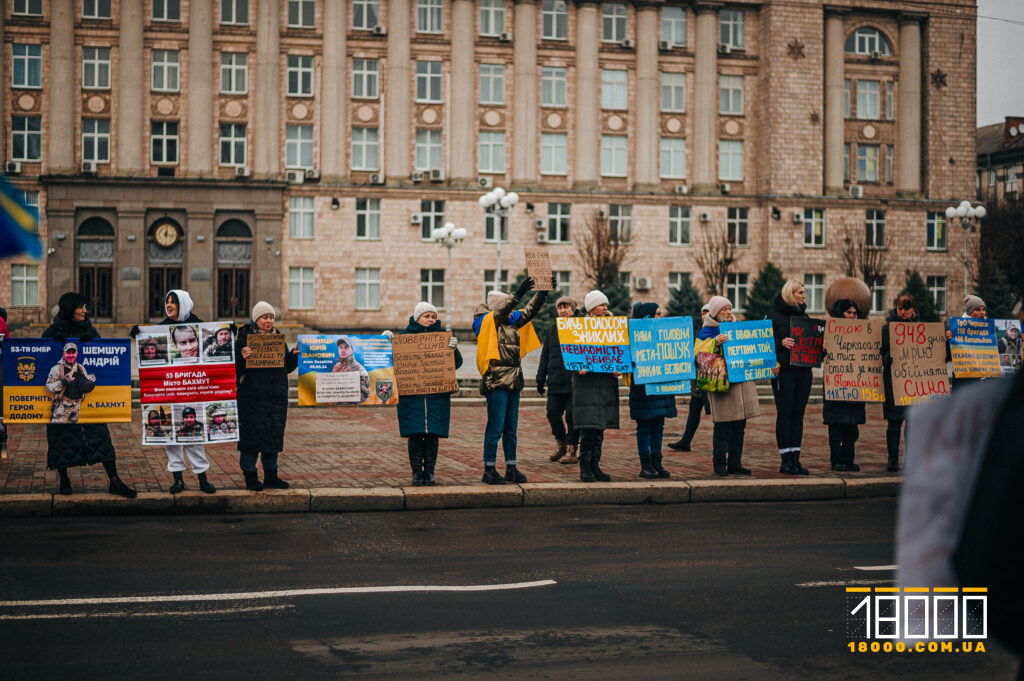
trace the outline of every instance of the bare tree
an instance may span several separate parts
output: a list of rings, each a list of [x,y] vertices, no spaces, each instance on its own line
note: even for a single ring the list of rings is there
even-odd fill
[[[736,259],[735,252],[736,245],[729,239],[727,230],[718,226],[706,226],[702,228],[703,237],[696,251],[694,258],[704,278],[706,288],[708,295],[722,295],[725,289],[726,282],[732,266]]]
[[[580,263],[584,276],[593,283],[597,289],[603,290],[616,286],[619,274],[629,257],[630,242],[628,234],[620,234],[617,226],[613,229],[608,218],[594,214],[584,218],[583,227],[574,240],[576,248],[576,259]]]
[[[887,257],[887,242],[881,246],[872,245],[867,243],[866,235],[858,235],[856,228],[846,225],[841,232],[841,243],[840,250],[845,266],[845,272],[847,276],[854,277],[860,276],[869,285],[884,273]]]

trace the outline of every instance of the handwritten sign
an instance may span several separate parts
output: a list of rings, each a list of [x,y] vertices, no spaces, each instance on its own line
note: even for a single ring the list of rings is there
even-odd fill
[[[883,369],[880,357],[882,324],[869,320],[837,318],[827,320],[824,335],[824,347],[827,352],[822,365],[823,369],[825,399],[833,401],[884,402]]]
[[[400,401],[402,396],[451,393],[458,389],[455,371],[454,351],[449,347],[451,334],[446,332],[406,334],[393,337],[393,356],[397,390]]]
[[[317,373],[315,381],[315,398],[318,403],[357,403],[361,401],[361,394],[360,375],[356,372],[343,372],[339,373]]]
[[[892,359],[891,374],[895,405],[902,406],[924,403],[934,396],[948,394],[950,389],[945,360],[945,327],[942,323],[901,322],[895,321],[890,323],[889,330],[890,351]]]
[[[950,323],[951,336],[950,349],[954,374],[958,378],[979,378],[1001,375],[1000,361],[997,343],[995,320],[986,318],[951,318]]]
[[[688,394],[691,392],[690,380],[682,380],[665,383],[656,383],[648,384],[644,385],[647,395],[665,395]]]
[[[656,318],[629,319],[630,351],[635,366],[633,370],[634,381],[638,384],[666,383],[695,378],[693,334],[692,318],[688,316]]]
[[[276,368],[284,367],[286,347],[284,335],[275,333],[267,334],[249,334],[246,340],[246,346],[251,349],[251,354],[246,360],[246,369],[253,369]]]
[[[825,324],[824,320],[802,317],[791,317],[791,336],[796,343],[790,352],[790,362],[792,366],[801,367],[817,367],[821,365],[824,348],[823,344]]]
[[[557,318],[558,336],[565,369],[571,371],[586,371],[602,373],[627,373],[632,370],[628,328],[628,319],[623,316],[589,317],[579,317]]]
[[[530,278],[534,279],[535,285],[534,290],[541,291],[549,291],[553,290],[552,283],[552,272],[549,253],[547,249],[543,248],[525,248],[525,255],[527,271]]]
[[[771,322],[767,320],[742,322],[722,323],[719,330],[729,338],[722,346],[727,366],[728,378],[731,384],[748,381],[770,379],[776,366],[776,359],[774,339]]]

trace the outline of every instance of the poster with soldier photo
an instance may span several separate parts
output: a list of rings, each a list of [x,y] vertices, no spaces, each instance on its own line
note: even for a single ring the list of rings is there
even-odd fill
[[[172,406],[168,404],[158,405],[146,405],[142,410],[144,419],[143,444],[148,445],[173,444],[174,440],[174,434],[172,416]]]
[[[234,363],[233,338],[231,324],[224,322],[200,323],[200,329],[202,345],[202,358],[204,363]]]
[[[168,361],[168,338],[166,333],[150,334],[144,333],[140,333],[137,338],[138,351],[139,355],[139,365],[144,366],[165,365]]]
[[[204,443],[206,441],[205,434],[205,413],[202,403],[195,403],[191,404],[173,404],[174,441],[178,444]]]
[[[1022,340],[1022,324],[1020,320],[998,319],[995,321],[997,344],[1001,372],[1003,376],[1011,375],[1020,370],[1024,359],[1024,340]]]
[[[238,422],[237,407],[235,402],[212,402],[204,405],[206,416],[207,441],[214,442],[238,441]]]
[[[196,324],[169,325],[170,344],[170,358],[171,364],[187,364],[198,363],[200,359],[199,328]]]

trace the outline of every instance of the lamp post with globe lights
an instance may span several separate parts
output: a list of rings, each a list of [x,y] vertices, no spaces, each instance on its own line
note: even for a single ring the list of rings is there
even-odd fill
[[[459,244],[467,237],[468,233],[465,228],[456,228],[452,222],[448,222],[442,227],[433,229],[431,233],[432,240],[447,248],[447,280],[445,288],[445,306],[447,310],[446,323],[446,331],[451,332],[451,316],[453,312],[452,289],[452,249]]]
[[[946,207],[945,214],[950,225],[955,220],[959,220],[959,225],[963,230],[963,249],[962,253],[963,265],[963,297],[968,296],[968,233],[976,230],[980,224],[980,220],[986,216],[987,212],[983,205],[973,206],[969,200],[963,200],[958,205]]]
[[[501,274],[501,245],[507,226],[507,222],[510,212],[518,202],[520,196],[515,192],[507,192],[501,187],[496,187],[478,198],[478,204],[485,210],[486,214],[497,219],[497,268],[495,272],[495,280],[498,284],[497,288],[501,288],[503,282]]]

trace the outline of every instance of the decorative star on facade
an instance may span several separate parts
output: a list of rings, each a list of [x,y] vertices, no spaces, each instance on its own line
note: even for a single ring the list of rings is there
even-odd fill
[[[801,59],[805,57],[805,46],[798,38],[794,38],[787,46],[789,56],[796,60]]]
[[[812,124],[817,124],[820,120],[820,116],[819,112],[815,110],[816,111],[812,111],[809,117]]]
[[[931,84],[937,89],[941,89],[947,86],[947,75],[941,69],[937,69],[930,74]]]

